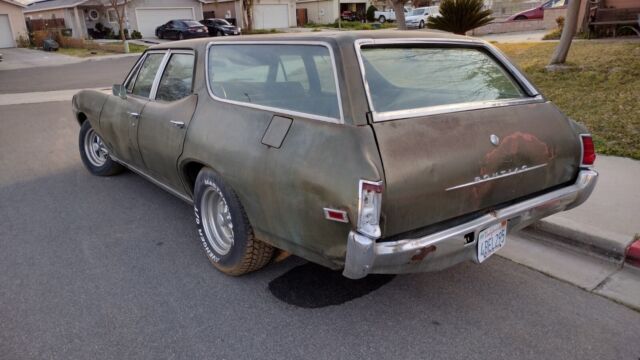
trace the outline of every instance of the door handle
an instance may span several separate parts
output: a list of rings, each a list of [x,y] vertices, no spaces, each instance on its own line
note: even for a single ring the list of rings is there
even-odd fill
[[[185,127],[185,123],[180,121],[171,120],[170,123],[174,126],[181,129]]]
[[[128,115],[133,118],[137,119],[140,118],[140,113],[132,112],[128,112]]]

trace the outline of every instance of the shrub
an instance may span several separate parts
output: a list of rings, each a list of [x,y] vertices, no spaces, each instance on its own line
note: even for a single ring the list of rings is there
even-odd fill
[[[565,18],[562,16],[558,16],[555,20],[558,28],[562,29],[564,26]]]
[[[30,46],[32,44],[28,35],[26,37],[24,34],[20,34],[16,40],[17,44],[18,47],[25,48]]]
[[[131,34],[131,38],[134,39],[142,39],[142,36],[140,32],[136,30],[133,30]]]
[[[366,20],[369,22],[374,22],[375,20],[375,11],[379,10],[375,7],[376,6],[371,5],[367,8],[366,13]]]
[[[440,16],[433,17],[429,17],[427,25],[428,28],[441,30],[455,33],[463,36],[466,32],[489,23],[494,20],[491,16],[492,10],[483,10],[483,0],[443,0],[440,6]]]

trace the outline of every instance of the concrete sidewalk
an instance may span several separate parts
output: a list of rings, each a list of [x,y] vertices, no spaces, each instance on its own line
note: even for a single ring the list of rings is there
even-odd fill
[[[103,55],[88,57],[78,57],[60,54],[55,52],[46,52],[41,50],[37,50],[24,48],[7,48],[0,51],[3,55],[3,59],[0,63],[0,71],[5,70],[11,70],[41,67],[49,67],[73,64],[89,61],[98,61],[126,57],[136,57],[141,55],[141,53],[118,54],[108,55]]]
[[[574,246],[580,247],[607,257],[620,264],[624,261],[625,251],[640,233],[640,161],[626,158],[598,155],[595,167],[600,175],[595,190],[589,199],[582,205],[569,211],[562,212],[542,220],[534,226],[534,230],[554,234],[561,240],[565,240]]]

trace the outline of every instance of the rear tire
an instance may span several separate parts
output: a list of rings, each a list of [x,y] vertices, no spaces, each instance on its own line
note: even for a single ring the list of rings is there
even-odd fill
[[[386,17],[382,15],[378,18],[378,21],[381,23],[385,23],[386,21]]]
[[[212,170],[208,168],[203,168],[198,175],[194,187],[194,210],[197,227],[201,243],[210,262],[220,271],[228,275],[239,276],[260,269],[269,263],[273,257],[274,249],[271,245],[255,239],[253,231],[246,214],[235,192]]]
[[[184,35],[181,33],[179,33],[178,38],[178,40],[184,40]]]
[[[111,176],[121,173],[124,169],[124,167],[110,158],[108,150],[100,137],[91,126],[90,122],[86,119],[83,123],[80,129],[79,138],[79,148],[82,161],[84,165],[91,174],[98,176]]]

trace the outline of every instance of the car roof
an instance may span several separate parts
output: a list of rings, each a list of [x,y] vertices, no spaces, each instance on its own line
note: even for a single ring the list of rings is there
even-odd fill
[[[420,31],[378,30],[365,30],[363,31],[329,31],[297,33],[287,33],[251,35],[246,35],[230,37],[202,38],[165,43],[152,46],[148,49],[187,48],[196,49],[202,47],[211,42],[219,43],[230,42],[288,41],[297,42],[311,41],[335,43],[339,45],[346,44],[350,44],[359,39],[430,39],[449,40],[453,41],[460,40],[472,41],[480,43],[484,43],[484,41],[469,37],[436,30]]]

